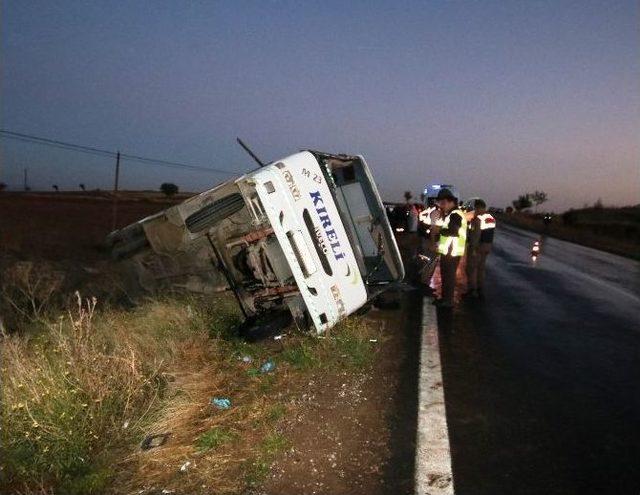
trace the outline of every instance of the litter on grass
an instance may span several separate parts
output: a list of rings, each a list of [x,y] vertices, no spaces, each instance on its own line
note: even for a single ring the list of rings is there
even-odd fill
[[[275,362],[270,359],[265,362],[264,362],[260,368],[260,372],[264,374],[267,373],[271,372],[275,370],[276,366]]]
[[[141,445],[142,450],[147,450],[158,447],[164,444],[167,440],[171,433],[161,433],[157,434],[147,435],[142,442]]]
[[[217,408],[221,410],[225,410],[230,408],[231,406],[231,401],[229,398],[219,397],[215,397],[210,400],[211,404]]]

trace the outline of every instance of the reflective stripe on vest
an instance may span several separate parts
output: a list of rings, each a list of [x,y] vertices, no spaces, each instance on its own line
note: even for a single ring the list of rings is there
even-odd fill
[[[430,206],[421,212],[419,217],[420,221],[428,227],[435,225],[437,227],[442,227],[443,223],[442,215],[438,215],[435,221],[432,220],[432,215],[440,210],[437,206]]]
[[[477,217],[480,221],[480,230],[494,229],[496,225],[495,219],[492,215],[488,213],[483,213],[485,214],[478,215]]]
[[[467,233],[467,222],[463,212],[457,208],[451,212],[444,220],[442,227],[443,229],[447,229],[449,225],[451,214],[458,214],[462,220],[457,237],[449,236],[441,234],[438,246],[438,252],[442,255],[450,254],[457,257],[464,256]]]
[[[431,213],[436,210],[436,206],[430,206],[422,211],[419,216],[419,220],[424,224],[428,226],[432,226],[431,217]]]

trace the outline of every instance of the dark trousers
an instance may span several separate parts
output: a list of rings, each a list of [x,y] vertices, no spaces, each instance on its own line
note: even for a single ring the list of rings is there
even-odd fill
[[[442,298],[443,302],[453,304],[456,281],[456,273],[461,258],[449,255],[442,255],[440,258],[440,263],[442,286]]]

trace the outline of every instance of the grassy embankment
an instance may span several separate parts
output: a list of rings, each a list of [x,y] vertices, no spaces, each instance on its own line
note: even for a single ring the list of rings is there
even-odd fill
[[[248,344],[236,338],[233,330],[240,317],[233,298],[225,294],[214,299],[173,297],[146,301],[131,310],[104,307],[94,299],[81,299],[78,294],[74,306],[64,311],[41,312],[21,331],[2,335],[2,441],[0,485],[3,493],[127,493],[142,490],[144,494],[177,489],[182,493],[240,493],[252,486],[259,486],[269,473],[270,465],[290,444],[279,426],[285,416],[295,414],[297,396],[303,392],[310,375],[337,373],[369,367],[376,349],[369,339],[381,337],[378,330],[358,319],[349,319],[322,339],[298,334],[261,344]],[[148,434],[170,433],[164,445],[144,451],[139,444]],[[208,403],[212,397],[229,397],[232,404],[228,410],[220,410]],[[260,374],[259,366],[270,357],[276,363],[275,372]],[[248,355],[252,362],[242,361]]]
[[[577,210],[570,210],[561,215],[554,216],[552,222],[548,227],[543,224],[543,214],[531,214],[519,213],[498,215],[499,221],[529,230],[593,248],[636,259],[640,259],[640,206],[619,208],[588,208]]]

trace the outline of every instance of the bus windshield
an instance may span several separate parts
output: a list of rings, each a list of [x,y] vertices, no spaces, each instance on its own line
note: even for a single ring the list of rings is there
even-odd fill
[[[368,285],[384,284],[401,280],[404,276],[402,263],[398,257],[394,237],[376,188],[366,165],[360,157],[333,156],[324,154],[317,157],[326,178],[331,187],[335,202],[353,247],[364,282]]]

